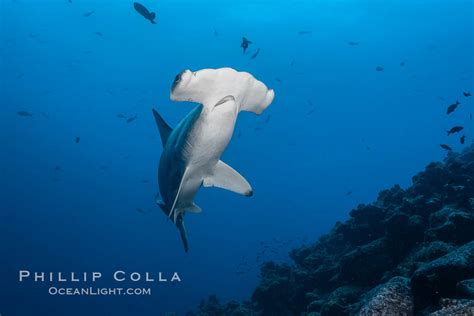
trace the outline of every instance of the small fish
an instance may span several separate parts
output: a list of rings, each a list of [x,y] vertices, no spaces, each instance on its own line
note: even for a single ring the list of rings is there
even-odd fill
[[[452,127],[449,131],[448,129],[447,134],[448,136],[452,134],[457,133],[463,130],[463,127],[461,126],[456,126]]]
[[[89,17],[96,11],[90,11],[85,13],[84,12],[83,17]]]
[[[254,43],[250,41],[245,37],[242,37],[242,41],[241,46],[243,49],[243,51],[244,55],[249,45],[250,44]]]
[[[348,196],[350,196],[352,193],[352,191],[347,191],[345,195]]]
[[[214,36],[217,37],[218,37],[218,32],[216,28],[214,26],[213,30],[214,32]]]
[[[293,59],[290,64],[291,67],[293,67],[295,63],[295,62]]]
[[[308,111],[306,115],[308,116],[312,114],[315,110],[314,106],[313,108],[312,108]]]
[[[358,46],[359,44],[359,42],[351,41],[349,41],[348,44],[350,46]]]
[[[137,119],[137,115],[136,115],[132,117],[131,117],[126,120],[126,123],[130,123]]]
[[[57,165],[54,167],[54,171],[60,171],[61,170],[61,166]]]
[[[300,30],[302,31],[298,31],[298,35],[307,35],[312,33],[312,31],[306,30]]]
[[[151,12],[143,5],[137,2],[134,2],[134,9],[141,15],[146,19],[150,21],[152,24],[156,24],[156,22],[154,21],[156,17],[156,13],[155,12]]]
[[[143,179],[139,182],[144,183],[149,183],[149,181],[144,179]]]
[[[80,141],[80,137],[76,137],[75,139],[75,143],[79,143]]]
[[[276,80],[279,84],[280,83],[283,81],[279,78],[275,78],[275,82]]]
[[[118,118],[125,118],[127,117],[123,114],[120,113],[115,116]]]
[[[251,56],[251,59],[255,59],[258,55],[260,51],[260,48],[258,48],[256,52]]]
[[[466,91],[462,93],[464,94],[463,95],[466,97],[470,97],[471,95],[471,93]]]
[[[260,127],[256,127],[255,126],[254,131],[260,131],[263,129]]]
[[[472,113],[470,113],[470,120],[472,120]]]
[[[460,143],[463,144],[465,143],[465,137],[467,136],[463,135],[460,137]]]
[[[25,117],[31,117],[34,115],[30,112],[26,111],[19,111],[16,113],[20,116]]]
[[[33,39],[39,37],[39,34],[37,33],[30,32],[28,36]]]
[[[447,111],[447,113],[448,115],[456,110],[457,106],[461,103],[458,101],[456,101],[456,102],[448,106]]]
[[[366,146],[366,150],[369,151],[371,150],[371,147],[367,145]]]
[[[381,66],[376,66],[375,70],[379,72],[383,72],[384,70],[385,69]]]
[[[400,66],[403,67],[407,64],[406,63],[402,61],[401,63],[400,61]]]
[[[452,151],[452,148],[449,146],[445,144],[440,144],[440,147],[448,151]]]
[[[265,121],[265,123],[268,123],[270,120],[271,119],[271,115],[268,115]]]
[[[95,35],[102,37],[104,35],[100,32],[94,32]]]

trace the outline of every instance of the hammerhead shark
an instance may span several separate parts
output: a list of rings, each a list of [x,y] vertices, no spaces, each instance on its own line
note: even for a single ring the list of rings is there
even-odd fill
[[[239,72],[230,68],[205,69],[194,72],[189,69],[177,74],[172,85],[170,97],[172,101],[184,101],[200,103],[191,112],[182,119],[174,129],[169,126],[157,111],[153,109],[154,117],[159,130],[163,147],[158,169],[159,192],[156,196],[156,202],[167,216],[178,228],[186,253],[189,248],[184,222],[185,212],[199,213],[202,209],[194,203],[195,196],[201,187],[216,187],[232,191],[245,196],[253,196],[253,191],[247,180],[231,167],[219,159],[230,142],[239,111],[255,112],[258,116],[270,105],[274,98],[274,92],[247,72]]]

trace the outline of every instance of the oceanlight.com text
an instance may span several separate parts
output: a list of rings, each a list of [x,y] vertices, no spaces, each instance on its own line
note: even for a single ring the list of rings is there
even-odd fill
[[[76,288],[72,287],[51,287],[47,290],[49,294],[55,296],[118,296],[122,295],[131,296],[151,296],[152,293],[151,288],[109,288],[87,287],[80,287]]]

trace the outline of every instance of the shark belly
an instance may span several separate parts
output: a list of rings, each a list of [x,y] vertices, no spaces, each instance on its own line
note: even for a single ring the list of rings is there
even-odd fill
[[[174,203],[176,210],[181,213],[193,207],[195,196],[201,187],[205,178],[211,173],[231,139],[234,129],[238,112],[237,106],[234,103],[213,108],[203,108],[199,113],[196,109],[187,116],[172,133],[160,159],[159,174],[160,191],[164,202],[163,209],[168,215]],[[179,189],[179,198],[173,203]]]
[[[186,180],[183,184],[179,198],[177,202],[177,208],[186,210],[186,208],[193,205],[193,201],[196,194],[201,187],[205,178],[211,175],[211,173],[230,141],[234,130],[238,111],[233,102],[230,106],[219,108],[204,108],[199,117],[194,123],[186,141],[184,151],[187,153],[185,166],[186,170]]]

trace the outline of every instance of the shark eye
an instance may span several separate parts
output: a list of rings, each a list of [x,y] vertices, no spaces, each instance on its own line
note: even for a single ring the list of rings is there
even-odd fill
[[[183,71],[176,75],[172,85],[172,90],[174,90],[179,83],[180,83],[182,75],[185,72]]]

